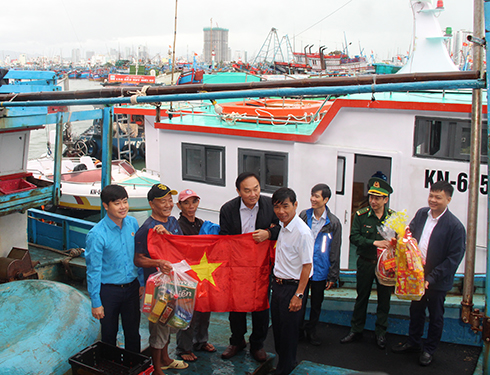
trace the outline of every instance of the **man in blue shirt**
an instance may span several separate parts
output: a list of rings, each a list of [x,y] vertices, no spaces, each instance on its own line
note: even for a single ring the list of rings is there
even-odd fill
[[[152,211],[151,215],[138,230],[135,237],[135,249],[134,264],[139,267],[143,267],[145,283],[150,275],[157,272],[157,267],[164,273],[168,273],[172,270],[172,266],[169,261],[161,259],[152,259],[149,253],[148,248],[147,239],[149,230],[153,228],[159,233],[183,235],[177,220],[171,214],[174,205],[172,195],[176,195],[177,191],[171,189],[167,186],[163,184],[154,184],[148,193],[148,200]],[[189,366],[183,361],[171,359],[168,354],[168,346],[170,334],[170,328],[159,321],[155,324],[150,321],[149,326],[150,336],[149,340],[155,375],[163,375],[162,370],[171,369],[183,369]]]
[[[107,214],[103,219],[90,230],[87,236],[86,256],[87,270],[87,285],[92,304],[92,315],[101,322],[101,341],[115,345],[119,324],[119,314],[121,317],[125,340],[125,348],[130,351],[139,353],[141,344],[139,331],[140,315],[139,299],[140,295],[140,283],[138,279],[138,268],[133,264],[134,252],[134,236],[139,227],[136,218],[127,216],[129,208],[128,201],[128,195],[124,187],[116,185],[108,185],[101,191],[101,200]]]

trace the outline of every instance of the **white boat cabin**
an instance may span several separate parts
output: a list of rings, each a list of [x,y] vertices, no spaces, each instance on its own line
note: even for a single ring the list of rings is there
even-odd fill
[[[394,190],[388,205],[395,210],[406,210],[411,218],[419,207],[426,206],[430,184],[443,178],[456,188],[449,209],[465,224],[467,216],[471,104],[471,92],[378,93],[374,95],[353,95],[334,99],[320,121],[290,123],[282,125],[225,121],[216,116],[211,105],[202,109],[202,113],[183,113],[155,124],[155,117],[147,112],[145,119],[147,150],[147,168],[161,171],[161,181],[176,190],[193,189],[201,198],[198,216],[218,223],[218,213],[222,204],[236,196],[235,181],[238,174],[246,170],[256,172],[260,177],[263,194],[271,194],[279,187],[288,186],[298,194],[299,210],[310,207],[310,188],[321,181],[331,186],[332,196],[328,206],[339,218],[343,224],[343,237],[341,261],[341,269],[355,269],[355,253],[349,246],[351,219],[366,198],[367,182],[378,170],[385,174]],[[482,147],[482,155],[476,262],[476,273],[485,273],[488,178],[486,147]],[[486,139],[486,115],[484,117],[483,139]],[[463,271],[464,261],[458,271]]]

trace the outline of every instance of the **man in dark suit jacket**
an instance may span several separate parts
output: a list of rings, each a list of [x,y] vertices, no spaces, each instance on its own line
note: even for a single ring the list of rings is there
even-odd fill
[[[220,210],[220,235],[234,235],[252,232],[253,237],[256,242],[262,242],[268,239],[276,240],[280,229],[270,198],[260,195],[260,183],[258,178],[254,173],[244,172],[236,178],[236,188],[239,196],[225,203]],[[252,333],[250,337],[250,351],[255,360],[262,362],[266,360],[266,354],[263,348],[263,344],[267,335],[269,320],[269,309],[252,313]],[[246,347],[245,335],[247,331],[246,316],[247,312],[229,312],[230,327],[232,334],[228,348],[222,354],[222,358],[227,359],[231,358]]]
[[[452,287],[456,271],[464,255],[465,249],[466,233],[463,224],[446,208],[451,200],[454,188],[447,181],[438,181],[431,186],[428,200],[429,206],[421,209],[417,212],[410,224],[410,229],[414,237],[418,242],[420,251],[426,256],[426,263],[424,268],[425,278],[425,294],[420,301],[412,301],[410,308],[410,317],[409,336],[407,342],[393,347],[393,351],[398,353],[407,352],[419,352],[422,348],[422,337],[424,329],[426,311],[428,307],[430,319],[428,333],[418,362],[425,367],[432,362],[432,357],[440,341],[443,331],[444,315],[444,303],[446,294]]]

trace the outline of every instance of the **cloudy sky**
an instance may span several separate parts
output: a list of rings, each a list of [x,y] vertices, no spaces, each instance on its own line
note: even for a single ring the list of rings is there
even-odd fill
[[[409,0],[178,0],[177,19],[177,56],[191,56],[195,53],[201,55],[203,47],[203,28],[212,26],[229,29],[229,46],[232,52],[239,50],[246,50],[250,59],[258,53],[271,29],[276,27],[280,39],[287,34],[296,52],[308,44],[314,44],[313,51],[321,45],[327,46],[327,51],[342,49],[345,33],[351,55],[358,54],[361,47],[368,56],[373,51],[381,60],[398,53],[406,53],[410,48],[413,24]],[[161,53],[167,54],[169,46],[173,43],[175,12],[175,0],[82,0],[3,0],[0,16],[0,59],[13,52],[44,55],[50,57],[61,54],[70,58],[72,49],[79,48],[84,56],[87,50],[106,55],[111,48],[124,52],[125,48],[136,48],[140,45],[147,46],[151,56]],[[463,29],[472,30],[473,20],[473,0],[444,0],[445,11],[440,14],[441,27],[451,26],[454,31]]]

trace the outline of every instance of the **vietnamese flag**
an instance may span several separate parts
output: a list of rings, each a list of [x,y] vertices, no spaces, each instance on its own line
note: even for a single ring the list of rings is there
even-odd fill
[[[269,277],[271,269],[271,241],[256,243],[253,239],[251,233],[239,235],[201,235],[191,236],[158,234],[151,229],[148,235],[148,248],[150,256],[154,259],[164,259],[174,263],[186,260],[192,269],[188,274],[200,282],[197,288],[195,310],[202,312],[246,312],[261,311],[268,308]]]

